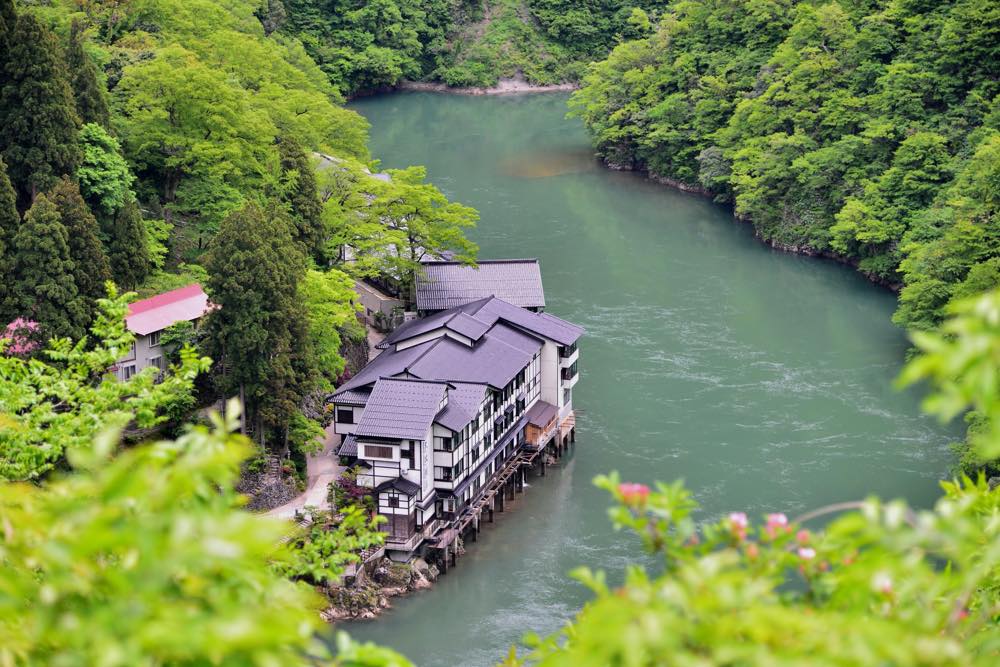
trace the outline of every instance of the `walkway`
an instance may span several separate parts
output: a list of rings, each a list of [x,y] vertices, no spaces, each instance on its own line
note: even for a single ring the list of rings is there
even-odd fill
[[[333,482],[340,476],[342,469],[335,453],[341,442],[341,436],[334,434],[332,425],[327,429],[322,452],[307,457],[307,485],[305,491],[294,499],[266,513],[267,516],[292,519],[297,511],[301,511],[308,506],[320,508],[327,508],[328,485]]]

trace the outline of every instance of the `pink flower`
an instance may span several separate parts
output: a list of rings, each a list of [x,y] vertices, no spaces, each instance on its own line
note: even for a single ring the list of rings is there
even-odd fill
[[[778,531],[780,529],[787,530],[789,529],[787,516],[782,513],[774,513],[766,515],[766,532],[769,537],[773,539]]]
[[[650,493],[649,487],[643,484],[635,483],[622,483],[618,485],[618,490],[625,504],[632,506],[640,506],[645,504]]]
[[[797,552],[799,557],[805,560],[810,560],[816,557],[816,552],[813,548],[807,547],[800,547]]]
[[[0,337],[10,341],[5,350],[6,354],[17,356],[27,356],[36,350],[40,345],[38,340],[39,332],[39,323],[19,317],[8,324]]]
[[[730,530],[737,539],[742,540],[746,537],[748,524],[748,519],[746,514],[742,512],[734,512],[729,514],[728,519],[730,526]]]
[[[746,548],[746,554],[749,559],[754,560],[758,558],[759,554],[759,550],[758,545],[754,542],[750,542]]]
[[[796,540],[798,543],[803,545],[808,543],[811,536],[808,530],[800,530],[796,535]]]
[[[887,596],[891,595],[893,591],[893,585],[891,577],[885,573],[878,573],[873,578],[872,585],[875,590],[880,593]]]

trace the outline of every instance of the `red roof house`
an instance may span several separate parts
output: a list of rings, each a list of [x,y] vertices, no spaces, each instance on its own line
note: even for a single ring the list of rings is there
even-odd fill
[[[145,335],[162,330],[178,322],[195,320],[207,313],[210,308],[207,296],[199,284],[193,284],[142,300],[130,304],[126,322],[128,329],[138,335]]]

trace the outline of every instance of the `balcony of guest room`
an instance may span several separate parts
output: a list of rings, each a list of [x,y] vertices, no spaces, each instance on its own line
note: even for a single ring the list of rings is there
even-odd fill
[[[577,343],[571,343],[573,344],[561,346],[559,349],[559,362],[560,368],[565,368],[576,364],[579,357],[579,349]]]
[[[579,379],[579,372],[578,365],[575,361],[571,365],[561,368],[560,373],[561,387],[564,389],[570,389],[576,384]]]

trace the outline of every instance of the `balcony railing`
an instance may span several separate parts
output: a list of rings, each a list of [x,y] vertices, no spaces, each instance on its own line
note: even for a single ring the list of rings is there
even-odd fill
[[[561,376],[562,380],[567,381],[572,379],[577,376],[578,372],[578,363],[574,363],[569,367],[561,369]]]

